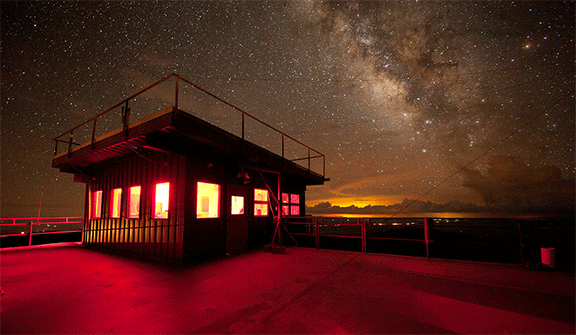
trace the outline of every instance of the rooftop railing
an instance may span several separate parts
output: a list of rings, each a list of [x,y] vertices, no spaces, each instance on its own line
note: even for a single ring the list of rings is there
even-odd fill
[[[82,233],[83,217],[37,217],[33,218],[0,218],[0,238],[20,238],[27,237],[28,242],[26,246],[33,246],[33,236],[59,234]],[[10,243],[3,244],[2,248]]]
[[[155,101],[165,107],[167,103],[177,109],[179,108],[188,112],[196,111],[199,117],[221,128],[277,154],[284,158],[294,162],[307,169],[325,177],[325,155],[278,129],[248,113],[239,107],[228,102],[203,88],[172,72],[171,74],[148,86],[84,122],[61,134],[53,139],[55,143],[54,156],[65,153],[71,154],[75,147],[89,142],[92,146],[97,141],[98,137],[121,126],[124,131],[128,130],[130,123],[140,120],[153,109],[152,104],[146,102]],[[163,84],[173,79],[173,93],[170,88],[166,90]],[[193,92],[183,92],[187,88],[192,88]],[[237,116],[231,117],[230,108]],[[188,110],[182,109],[182,104],[186,105]],[[209,102],[203,101],[206,97],[210,97]],[[118,121],[118,116],[117,111],[121,113]],[[167,100],[166,96],[173,96]],[[278,136],[274,141],[273,136]],[[181,93],[188,93],[183,96]]]
[[[283,217],[283,222],[297,245],[326,249],[343,249],[353,251],[396,254],[434,258],[479,260],[508,263],[540,262],[541,249],[555,248],[561,267],[574,268],[574,222],[570,219],[445,219],[439,218],[335,217],[312,216],[290,217]]]

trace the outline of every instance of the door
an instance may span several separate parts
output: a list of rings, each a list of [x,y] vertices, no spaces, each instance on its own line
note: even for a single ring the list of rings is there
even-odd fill
[[[230,255],[235,255],[243,253],[247,251],[248,233],[248,211],[249,187],[244,185],[236,185],[232,184],[227,186],[227,194],[226,198],[227,204],[227,222],[226,243],[227,253]]]

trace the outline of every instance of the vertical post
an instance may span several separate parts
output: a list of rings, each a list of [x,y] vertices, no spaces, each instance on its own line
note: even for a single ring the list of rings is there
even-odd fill
[[[128,103],[129,105],[129,100],[126,100],[125,105],[125,106],[122,111],[123,111],[122,119],[123,125],[123,129],[125,136],[127,135],[129,122],[130,109]]]
[[[245,114],[246,113],[242,112],[242,140],[244,140],[245,136]]]
[[[521,226],[520,222],[517,222],[518,231],[519,235],[520,256],[520,264],[524,264],[523,244],[522,241],[522,233]]]
[[[29,238],[29,246],[28,244],[29,248],[31,246],[33,231],[33,221],[30,222]]]
[[[57,154],[58,146],[58,143],[59,139],[57,139],[56,141],[55,139],[55,143],[54,156],[58,155]]]
[[[95,139],[96,126],[97,116],[94,120],[92,132],[91,144],[94,145]]]
[[[68,148],[68,152],[69,156],[71,154],[73,139],[73,131],[70,131],[69,142]]]
[[[283,239],[281,226],[282,224],[282,218],[281,187],[281,175],[279,172],[277,175],[277,203],[278,209],[277,207],[278,215],[278,244],[279,246],[283,246]]]
[[[177,110],[178,109],[178,105],[179,91],[179,78],[180,77],[176,76],[175,83],[175,100],[174,106]]]
[[[282,135],[282,141],[281,139],[282,148],[281,153],[282,151],[282,158],[284,158],[285,154],[284,136],[283,132]]]
[[[310,171],[310,160],[311,162],[310,153],[310,148],[308,148],[308,171]]]
[[[319,249],[320,236],[319,229],[319,223],[322,219],[321,217],[320,220],[316,219],[315,222],[315,245],[316,249]]]
[[[366,253],[366,221],[358,219],[360,224],[361,224],[362,234],[362,253]]]
[[[427,218],[425,218],[424,221],[424,230],[426,249],[426,254],[427,258],[430,258],[429,245],[431,242],[431,228],[432,230],[431,223],[432,225],[431,219]]]

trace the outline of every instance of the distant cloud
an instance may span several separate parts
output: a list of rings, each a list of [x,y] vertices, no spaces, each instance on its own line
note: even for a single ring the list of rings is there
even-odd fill
[[[488,168],[485,174],[477,170],[471,169],[464,170],[464,179],[463,186],[473,189],[480,194],[489,210],[523,212],[574,212],[575,202],[575,181],[571,179],[562,179],[560,168],[553,166],[546,166],[539,168],[532,168],[518,161],[514,157],[498,155],[491,158],[488,163]]]
[[[440,204],[427,201],[405,199],[401,202],[393,205],[378,205],[374,206],[358,207],[354,205],[342,207],[340,206],[334,206],[328,202],[322,202],[312,207],[307,207],[306,212],[310,214],[362,214],[381,215],[395,214],[400,211],[405,214],[408,213],[435,213],[458,212],[470,212],[477,213],[486,211],[485,207],[473,204],[460,202],[456,200]]]

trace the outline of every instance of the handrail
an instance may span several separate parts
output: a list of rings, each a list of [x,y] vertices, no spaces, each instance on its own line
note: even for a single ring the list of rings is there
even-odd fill
[[[308,160],[308,171],[311,171],[310,164],[310,160],[318,158],[322,158],[322,177],[325,178],[325,155],[298,140],[282,131],[263,121],[250,114],[241,108],[223,99],[190,81],[174,73],[171,73],[165,77],[146,87],[141,90],[84,122],[61,134],[54,138],[55,146],[54,155],[58,155],[58,143],[68,143],[67,153],[71,154],[73,145],[81,145],[73,141],[74,131],[93,122],[91,140],[91,144],[95,143],[96,124],[98,119],[113,110],[123,105],[123,113],[121,122],[125,132],[128,128],[130,113],[128,103],[133,99],[157,86],[171,78],[175,78],[174,107],[178,109],[179,93],[179,81],[181,80],[186,83],[205,94],[241,113],[241,127],[242,133],[241,138],[245,140],[245,117],[248,117],[281,135],[281,147],[282,158],[286,158],[284,153],[285,149],[284,139],[288,138],[304,148],[308,149],[307,157],[301,157],[289,160],[293,162],[304,160]],[[69,135],[67,140],[62,139],[63,137]],[[310,155],[312,151],[315,155]]]
[[[448,229],[494,231],[509,232],[513,235],[501,237],[509,239],[511,243],[518,251],[519,263],[524,263],[525,259],[524,250],[526,241],[523,241],[528,231],[535,230],[542,232],[569,230],[573,236],[574,226],[558,227],[554,226],[555,219],[528,218],[520,219],[469,218],[457,219],[411,217],[395,218],[394,220],[403,222],[388,222],[389,217],[360,217],[332,216],[286,216],[282,221],[284,225],[307,225],[307,231],[292,231],[287,228],[291,235],[314,237],[314,244],[317,249],[321,248],[321,237],[348,238],[361,239],[363,253],[367,252],[367,245],[369,241],[397,241],[421,243],[425,245],[426,257],[433,257],[429,249],[430,244],[448,243],[495,245],[502,242],[492,241],[494,237],[484,240],[446,241],[438,238],[434,238],[436,230],[441,231]],[[422,229],[418,236],[379,236],[374,234],[406,228],[411,226]],[[349,232],[339,226],[360,226],[360,231]],[[526,225],[535,222],[541,223],[548,222],[552,227],[541,226],[531,227]],[[485,221],[491,221],[493,226],[481,225],[473,225],[474,221],[480,222]],[[327,230],[321,231],[320,227],[334,227]],[[376,231],[384,225],[385,231]],[[466,221],[473,224],[466,225],[461,221]],[[507,225],[501,225],[502,221],[506,221]]]
[[[34,225],[49,225],[72,224],[82,224],[84,219],[83,217],[27,217],[23,218],[0,218],[0,226],[29,226],[26,233],[23,232],[18,234],[1,234],[0,237],[28,236],[28,246],[32,246],[32,237],[36,235],[71,233],[75,233],[82,232],[82,229],[68,230],[64,231],[34,232],[33,229]],[[7,221],[11,223],[3,223]]]

